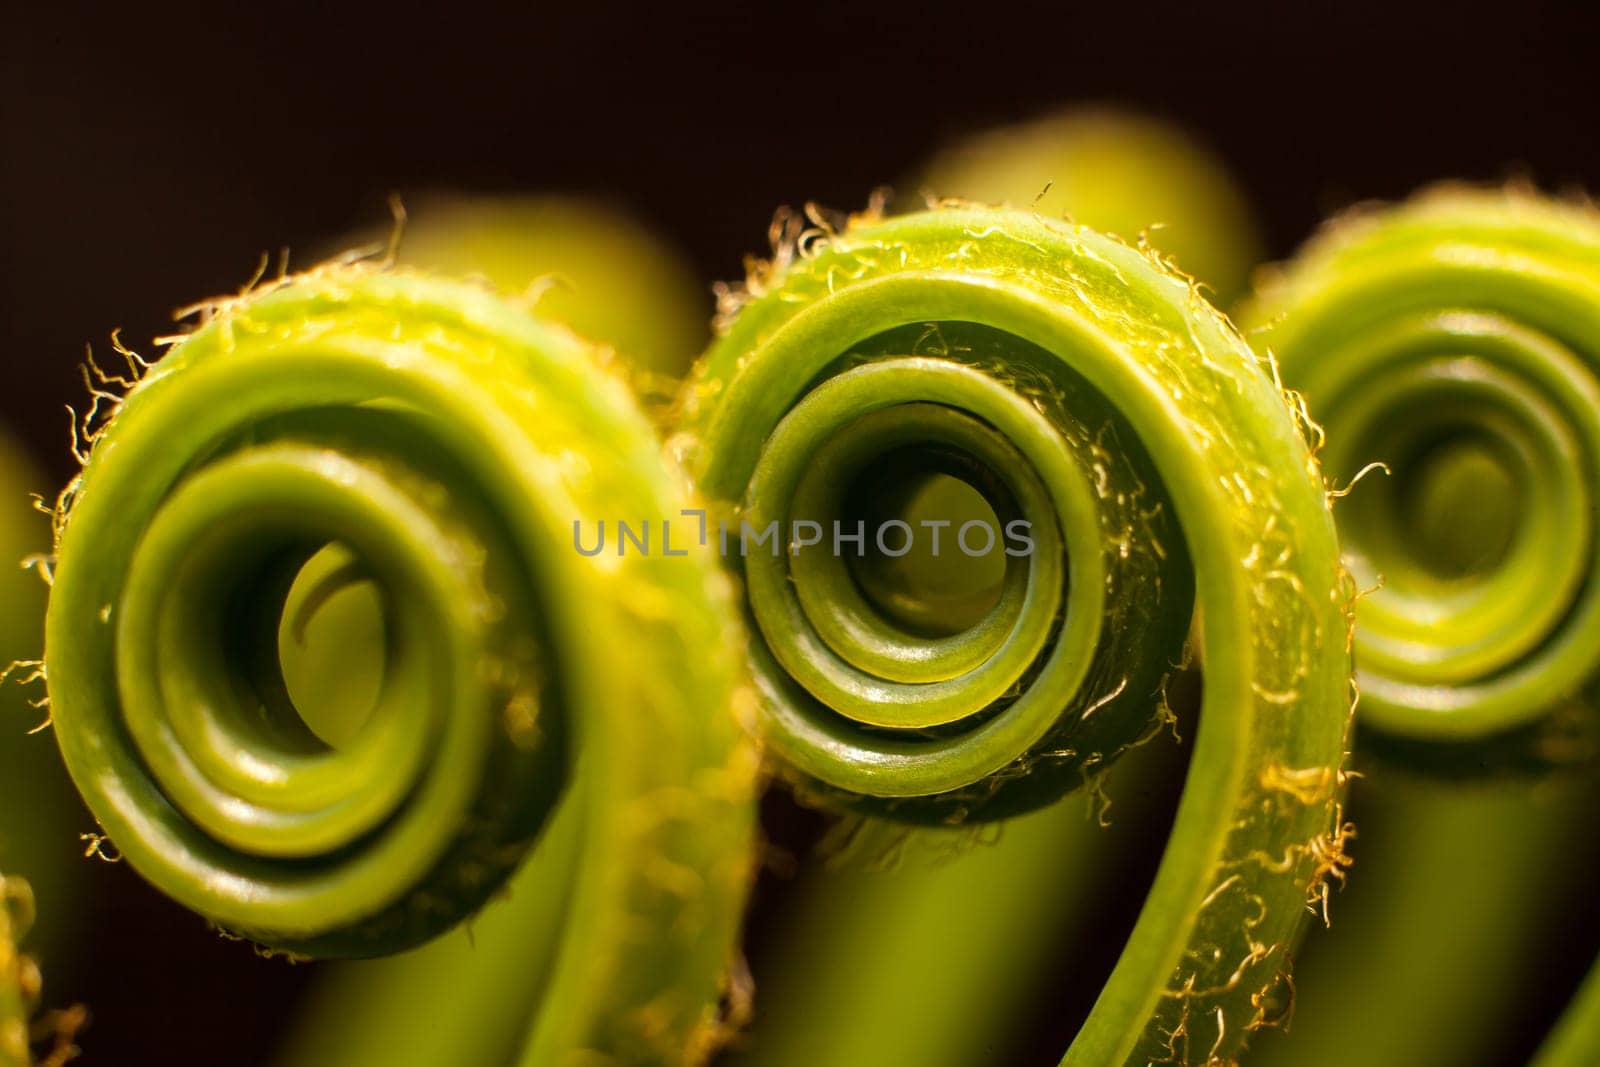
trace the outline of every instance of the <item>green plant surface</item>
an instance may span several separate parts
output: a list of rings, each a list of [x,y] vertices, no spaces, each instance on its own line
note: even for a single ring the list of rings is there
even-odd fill
[[[296,1017],[274,1060],[286,1067],[310,1063],[323,1067],[360,1067],[373,1063],[420,1067],[517,1062],[518,1045],[550,980],[548,965],[560,927],[551,920],[566,905],[567,885],[547,873],[573,863],[580,849],[582,826],[576,816],[561,811],[502,894],[464,924],[427,944],[382,960],[341,961],[322,975],[307,1006]]]
[[[37,677],[37,659],[42,645],[46,587],[37,568],[50,547],[50,523],[29,497],[47,483],[23,449],[6,434],[0,434],[0,605],[0,668],[14,664],[0,690],[0,867],[27,879],[37,897],[48,903],[30,933],[30,944],[43,958],[62,958],[72,951],[74,927],[88,871],[76,833],[87,827],[47,726],[48,708],[31,706],[42,701],[45,692]]]
[[[151,883],[220,927],[277,951],[314,956],[373,956],[401,951],[446,931],[502,889],[537,838],[542,841],[512,889],[537,876],[541,891],[525,894],[525,967],[542,973],[515,1046],[525,1062],[698,1062],[721,1035],[718,1004],[749,877],[755,763],[737,714],[737,631],[721,607],[726,582],[704,554],[583,557],[573,550],[573,523],[675,512],[687,499],[623,384],[603,372],[580,340],[486,289],[361,265],[324,267],[203,308],[202,321],[120,395],[105,375],[102,402],[82,423],[92,450],[60,504],[44,658],[52,715],[68,769],[113,846]],[[352,587],[378,604],[382,658],[376,694],[360,723],[335,701],[308,717],[283,653]]]
[[[1590,209],[1511,192],[1444,189],[1391,212],[1360,214],[1338,221],[1275,280],[1270,278],[1245,321],[1261,324],[1257,339],[1275,354],[1285,380],[1304,394],[1328,436],[1323,462],[1335,479],[1351,479],[1370,463],[1385,462],[1394,474],[1359,486],[1339,508],[1340,533],[1348,565],[1367,593],[1358,604],[1355,649],[1363,725],[1376,735],[1456,746],[1516,735],[1527,760],[1561,759],[1560,746],[1540,725],[1567,728],[1562,717],[1600,667],[1600,589],[1592,498],[1600,452],[1600,389],[1592,369],[1600,358],[1600,221]]]
[[[1021,1020],[1009,1006],[1027,1000],[1030,980],[1042,970],[1056,941],[1050,935],[1073,910],[1075,891],[1086,886],[1073,872],[1098,858],[1099,830],[1080,805],[1060,804],[1010,821],[997,842],[973,846],[952,829],[922,829],[898,850],[899,865],[887,871],[860,864],[817,872],[807,881],[800,906],[784,920],[786,935],[765,975],[757,972],[754,1020],[735,1063],[758,1067],[786,1067],[825,1063],[833,1067],[868,1067],[897,1061],[931,1067],[967,1067],[995,1059],[994,1042]]]
[[[621,208],[598,198],[558,194],[494,196],[490,195],[436,194],[407,199],[407,220],[396,254],[400,264],[449,276],[483,278],[503,292],[530,295],[541,317],[568,325],[586,339],[613,348],[632,369],[680,379],[706,344],[710,296],[681,252]]]
[[[1276,1050],[1285,1064],[1337,1063],[1370,1051],[1372,1063],[1417,1063],[1407,1050],[1461,1064],[1478,1055],[1510,976],[1529,966],[1525,946],[1543,901],[1555,900],[1577,874],[1548,869],[1595,796],[1596,725],[1591,693],[1600,657],[1600,606],[1593,498],[1600,457],[1600,218],[1587,206],[1557,202],[1524,190],[1436,189],[1396,208],[1363,210],[1336,221],[1263,287],[1245,316],[1327,432],[1323,461],[1335,479],[1347,481],[1381,461],[1393,474],[1362,481],[1337,510],[1346,563],[1368,593],[1359,601],[1354,642],[1361,749],[1370,754],[1358,797],[1380,833],[1347,902],[1349,927],[1307,956],[1299,980],[1312,1058],[1297,1044]],[[1586,1063],[1600,1015],[1575,1007],[1542,1064]],[[1354,1014],[1363,1019],[1362,1034],[1334,1044],[1330,1033]],[[1515,778],[1563,771],[1534,789]],[[1392,954],[1394,965],[1359,965]]]
[[[972,827],[910,828],[877,820],[853,827],[849,847],[830,852],[828,864],[805,874],[776,943],[750,960],[757,995],[751,1025],[728,1058],[737,1067],[781,1067],[825,1062],[832,1067],[874,1067],[891,1061],[945,1067],[1016,1061],[1008,1053],[1034,1025],[1034,1005],[1048,1002],[1054,1014],[1073,1010],[1042,976],[1057,973],[1062,953],[1081,943],[1105,942],[1106,922],[1095,910],[1101,899],[1139,895],[1142,883],[1130,876],[1129,859],[1165,830],[1171,813],[1165,794],[1146,785],[1183,769],[1177,746],[1153,743],[1126,754],[1109,784],[1114,803],[1101,794],[1056,804],[974,834]]]
[[[1558,1023],[1541,1046],[1533,1062],[1534,1067],[1567,1067],[1571,1065],[1591,1064],[1600,1059],[1600,961],[1592,968]]]
[[[1036,550],[1007,559],[988,614],[953,633],[933,633],[910,612],[926,587],[873,557],[798,551],[797,535],[731,558],[745,583],[751,658],[773,761],[805,793],[825,803],[924,825],[997,819],[1034,809],[1095,780],[1116,756],[1161,728],[1162,690],[1181,654],[1193,594],[1204,607],[1198,633],[1206,656],[1205,705],[1192,768],[1161,869],[1122,957],[1064,1063],[1203,1062],[1232,1055],[1283,1011],[1289,952],[1309,909],[1344,870],[1341,764],[1349,719],[1347,598],[1324,487],[1293,407],[1248,347],[1190,285],[1144,253],[1091,231],[1021,212],[949,206],[913,215],[809,229],[779,217],[773,258],[724,296],[720,338],[685,387],[674,445],[718,519],[755,530],[914,513],[907,500],[937,475],[966,482],[1002,520],[1027,519]]]
[[[905,859],[890,872],[848,864],[806,878],[779,946],[750,960],[760,997],[740,1062],[771,1067],[806,1061],[866,1067],[892,1061],[960,1067],[995,1061],[1029,1022],[1019,1008],[1074,937],[1094,937],[1085,902],[1107,879],[1120,880],[1128,854],[1142,852],[1139,835],[1164,831],[1152,818],[1129,818],[1130,809],[1152,795],[1145,783],[1182,767],[1147,759],[1153,746],[1131,753],[1117,769],[1110,828],[1083,818],[1080,805],[1060,805],[1005,826],[996,843],[959,848],[971,834],[946,828],[877,830],[895,841],[891,854]],[[1105,230],[1147,237],[1155,246],[1180,248],[1176,258],[1204,281],[1220,276],[1227,295],[1235,295],[1260,250],[1258,227],[1236,183],[1220,162],[1179,129],[1151,118],[1109,109],[1077,109],[968,138],[940,153],[903,192],[959,195],[979,201],[1008,201]],[[930,518],[983,518],[969,503],[928,493],[919,498]],[[901,569],[944,578],[979,577],[971,566],[954,576],[914,548]],[[940,936],[928,938],[929,915],[936,915]],[[833,977],[827,984],[809,980],[819,972]],[[933,609],[964,610],[952,600]]]
[[[1242,295],[1264,250],[1259,225],[1242,190],[1223,162],[1212,151],[1180,127],[1157,118],[1110,107],[1068,109],[1023,122],[982,131],[947,145],[926,164],[909,189],[921,195],[1002,203],[1073,221],[1133,241],[1142,237],[1207,286],[1224,305]]]
[[[1426,1063],[1470,1064],[1499,1062],[1508,1030],[1517,1025],[1518,991],[1541,987],[1545,964],[1536,948],[1548,935],[1551,914],[1586,897],[1580,868],[1550,861],[1572,846],[1600,796],[1596,782],[1568,775],[1545,781],[1501,780],[1445,782],[1376,764],[1353,787],[1362,839],[1349,889],[1334,899],[1332,929],[1313,931],[1296,962],[1297,1000],[1290,1032],[1272,1035],[1251,1051],[1250,1067],[1316,1067],[1358,1063],[1381,1067]]]

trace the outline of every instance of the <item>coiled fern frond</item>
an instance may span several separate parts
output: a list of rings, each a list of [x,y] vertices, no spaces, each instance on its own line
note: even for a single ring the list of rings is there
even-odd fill
[[[1288,955],[1308,909],[1344,871],[1341,762],[1349,716],[1347,600],[1323,484],[1294,409],[1246,345],[1185,280],[1139,251],[1086,230],[1013,211],[951,206],[895,219],[778,221],[774,256],[724,298],[723,335],[686,386],[676,446],[730,538],[730,557],[744,581],[764,730],[783,773],[828,804],[924,824],[996,819],[1037,807],[1092,781],[1119,754],[1160,728],[1163,682],[1180,660],[1195,597],[1206,666],[1206,704],[1190,776],[1163,865],[1127,948],[1065,1063],[1201,1062],[1229,1056],[1286,1010]],[[912,524],[950,478],[977,492],[996,523],[1025,522],[1033,550],[1008,556],[986,599],[957,605],[912,569],[870,531]]]
[[[219,926],[277,951],[320,956],[376,956],[420,943],[469,915],[502,886],[535,841],[550,891],[531,903],[527,965],[541,974],[521,1053],[533,1064],[604,1055],[636,1063],[699,1060],[719,1034],[717,1005],[748,880],[754,764],[733,706],[738,668],[722,577],[706,558],[584,557],[573,550],[574,523],[674,512],[688,503],[624,386],[601,372],[576,337],[477,287],[359,266],[325,267],[205,308],[204,321],[136,379],[98,375],[100,403],[80,427],[93,446],[61,505],[44,656],[52,716],[68,769],[111,842],[148,881]],[[304,712],[318,695],[291,684],[281,638],[351,586],[364,586],[380,614],[379,684],[363,719],[330,743]]]
[[[1309,1043],[1326,1057],[1422,1054],[1459,1063],[1481,1053],[1508,983],[1543,966],[1522,950],[1541,920],[1536,903],[1582,892],[1565,866],[1534,875],[1536,863],[1594,803],[1597,732],[1593,688],[1600,666],[1600,539],[1594,526],[1600,466],[1600,218],[1589,205],[1556,201],[1527,190],[1442,187],[1398,207],[1363,209],[1336,220],[1292,262],[1266,281],[1245,317],[1327,430],[1324,464],[1343,483],[1383,463],[1390,477],[1365,479],[1336,510],[1347,564],[1369,593],[1356,605],[1355,668],[1361,694],[1358,731],[1369,781],[1357,785],[1379,831],[1372,869],[1347,904],[1351,924],[1307,962],[1308,1025],[1331,1039]],[[1600,1036],[1600,982],[1593,979],[1538,1061],[1544,1064],[1593,1063]],[[1357,1039],[1332,1042],[1352,1009],[1368,1023]],[[1411,964],[1375,974],[1369,958],[1393,950]],[[1315,1063],[1291,1043],[1281,1048],[1284,1063]],[[1560,770],[1575,772],[1533,787],[1519,780]]]

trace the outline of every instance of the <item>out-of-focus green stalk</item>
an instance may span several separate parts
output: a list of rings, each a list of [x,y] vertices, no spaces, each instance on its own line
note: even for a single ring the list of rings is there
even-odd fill
[[[986,130],[950,144],[925,165],[910,190],[922,195],[1004,203],[1077,222],[1134,241],[1144,237],[1180,268],[1206,284],[1224,306],[1242,293],[1263,251],[1258,224],[1243,192],[1220,159],[1187,131],[1170,122],[1112,107],[1070,109],[1017,124]]]
[[[1264,1037],[1247,1062],[1253,1067],[1316,1067],[1355,1064],[1389,1067],[1427,1063],[1467,1066],[1485,1062],[1483,1049],[1503,1045],[1509,992],[1539,985],[1541,964],[1528,946],[1549,929],[1552,902],[1570,898],[1579,871],[1554,861],[1593,812],[1600,792],[1595,783],[1571,776],[1542,781],[1441,782],[1378,765],[1358,784],[1362,838],[1349,888],[1334,900],[1332,929],[1313,931],[1296,962],[1296,1005],[1289,1032]]]
[[[409,952],[385,959],[342,962],[322,973],[274,1060],[286,1067],[363,1067],[374,1062],[397,1067],[448,1067],[455,1064],[498,1064],[515,1062],[521,1037],[550,978],[557,926],[549,920],[566,905],[570,884],[545,873],[569,865],[578,848],[581,820],[563,811],[550,826],[523,870],[513,877],[502,897],[492,901],[461,927]]]
[[[408,216],[397,253],[400,263],[446,275],[484,278],[505,294],[537,294],[536,309],[542,317],[568,325],[588,340],[611,347],[632,369],[680,379],[707,341],[711,298],[680,251],[622,209],[600,199],[570,195],[453,195],[424,196],[407,201]]]
[[[1600,961],[1596,962],[1558,1023],[1541,1046],[1533,1062],[1534,1067],[1566,1067],[1600,1062],[1600,991]]]
[[[847,858],[809,874],[799,888],[800,904],[783,919],[783,936],[768,952],[752,960],[757,993],[753,1024],[730,1060],[745,1067],[792,1067],[826,1062],[834,1067],[871,1067],[900,1061],[926,1067],[969,1067],[1001,1061],[1041,997],[1040,980],[1078,941],[1104,938],[1104,927],[1084,906],[1111,883],[1130,893],[1128,859],[1166,826],[1167,811],[1155,802],[1161,791],[1137,786],[1181,767],[1168,738],[1125,755],[1108,787],[1113,806],[1102,811],[1103,796],[1086,803],[1064,802],[1001,824],[995,840],[973,840],[969,831],[868,824]],[[888,870],[873,861],[875,847],[896,861]]]
[[[0,433],[0,669],[12,664],[6,682],[0,686],[0,867],[27,879],[38,899],[46,903],[30,933],[30,944],[42,958],[63,958],[71,949],[73,923],[87,870],[78,834],[89,826],[77,823],[78,803],[47,726],[48,708],[41,706],[45,692],[36,664],[42,650],[48,561],[44,558],[50,547],[49,519],[34,506],[29,494],[43,489],[46,481],[19,445]]]
[[[1081,868],[1097,861],[1098,828],[1079,804],[1061,804],[1006,822],[996,843],[961,843],[959,831],[922,829],[897,849],[900,866],[887,872],[860,866],[816,873],[805,883],[803,903],[784,919],[787,935],[765,970],[756,974],[757,1000],[752,1028],[742,1044],[749,1050],[731,1060],[754,1067],[874,1067],[887,1063],[914,1063],[924,1067],[964,1067],[992,1061],[1009,1025],[1018,1023],[1017,1004],[1028,1002],[1031,979],[1044,968],[1084,881]]]

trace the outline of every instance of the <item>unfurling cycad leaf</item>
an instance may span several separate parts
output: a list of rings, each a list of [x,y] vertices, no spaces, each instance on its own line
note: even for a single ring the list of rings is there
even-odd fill
[[[527,896],[525,969],[534,974],[513,1048],[540,1065],[602,1055],[632,1062],[697,1062],[719,1034],[718,1003],[748,881],[754,766],[733,706],[738,664],[722,576],[705,556],[583,555],[574,550],[574,524],[675,513],[689,502],[624,386],[596,366],[582,341],[483,288],[359,265],[321,268],[204,308],[202,324],[147,368],[133,355],[126,395],[102,374],[83,473],[62,496],[44,656],[56,733],[75,781],[114,847],[151,883],[217,925],[276,950],[316,956],[373,956],[413,946],[456,924],[500,890],[537,839],[541,891]],[[285,629],[297,631],[352,583],[366,583],[384,633],[373,703],[357,725],[329,738],[303,716],[280,657]]]
[[[1088,230],[1015,211],[950,207],[883,221],[858,217],[836,225],[776,225],[775,257],[724,298],[721,336],[684,389],[676,447],[714,511],[709,520],[729,532],[730,562],[743,578],[764,733],[782,773],[825,804],[925,824],[996,819],[1038,807],[1084,784],[1161,724],[1162,686],[1178,662],[1196,596],[1206,668],[1204,706],[1191,771],[1162,867],[1122,957],[1065,1061],[1071,1063],[1201,1062],[1234,1053],[1285,1009],[1289,953],[1309,909],[1343,868],[1342,763],[1349,708],[1346,600],[1325,490],[1293,408],[1248,347],[1190,285],[1142,252]],[[886,547],[873,531],[909,527],[923,490],[958,480],[982,497],[999,525],[1026,522],[1033,549],[1006,556],[984,610],[940,628],[927,573],[896,568],[903,531]]]
[[[1325,429],[1324,465],[1341,485],[1386,464],[1389,477],[1365,477],[1335,509],[1346,562],[1366,592],[1356,605],[1355,658],[1364,780],[1355,785],[1357,807],[1371,823],[1372,868],[1357,881],[1331,938],[1309,946],[1300,981],[1303,1045],[1293,1040],[1273,1050],[1283,1064],[1479,1062],[1532,1051],[1507,1048],[1502,1012],[1549,971],[1528,948],[1547,915],[1583,891],[1581,867],[1559,862],[1561,844],[1596,801],[1594,759],[1600,748],[1592,690],[1600,669],[1600,557],[1594,497],[1600,478],[1600,218],[1588,204],[1564,203],[1526,191],[1443,187],[1394,208],[1363,208],[1332,222],[1296,259],[1265,280],[1243,319]],[[1579,1001],[1539,1061],[1545,1065],[1593,1063],[1600,1044],[1600,1011]],[[1558,779],[1533,786],[1511,779],[1555,771]]]

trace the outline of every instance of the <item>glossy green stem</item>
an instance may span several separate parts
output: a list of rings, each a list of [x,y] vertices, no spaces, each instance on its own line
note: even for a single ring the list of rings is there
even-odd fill
[[[859,867],[816,873],[803,889],[803,903],[785,921],[788,934],[756,981],[758,996],[752,1030],[732,1062],[753,1067],[870,1067],[895,1061],[928,1067],[966,1067],[992,1060],[1008,1029],[1021,1021],[1014,1006],[1029,999],[1031,980],[1044,968],[1085,881],[1073,873],[1101,858],[1097,828],[1079,804],[1062,804],[1007,822],[998,843],[961,845],[958,831],[924,829],[898,850],[901,866],[888,872]]]
[[[795,780],[831,802],[919,822],[997,818],[1038,806],[1077,786],[1152,727],[1160,689],[1188,629],[1190,582],[1204,607],[1205,705],[1193,766],[1162,866],[1127,948],[1065,1063],[1195,1062],[1234,1051],[1277,1014],[1285,959],[1322,884],[1342,867],[1341,763],[1348,717],[1345,597],[1323,485],[1291,411],[1256,357],[1190,286],[1135,249],[1089,231],[1016,212],[946,208],[884,222],[858,221],[838,233],[792,233],[749,284],[750,299],[728,301],[723,334],[684,391],[678,446],[701,491],[734,518],[832,520],[849,509],[822,489],[871,475],[878,462],[964,463],[999,515],[1015,507],[1040,535],[1014,621],[984,656],[957,644],[921,641],[878,614],[840,638],[806,606],[840,585],[826,558],[807,571],[786,532],[788,583],[775,582],[768,555],[732,559],[747,580],[747,608],[760,635],[750,649],[773,755]],[[882,665],[935,670],[968,689],[963,703],[940,681],[928,690],[942,703],[924,710]],[[896,456],[856,456],[842,445],[889,414],[901,415]],[[945,408],[986,429],[983,450],[952,434]],[[1002,700],[986,700],[989,666],[1013,683]],[[1042,633],[1028,597],[1054,601]],[[905,713],[890,723],[879,695]],[[1000,442],[1023,458],[999,464]]]
[[[1164,832],[1171,813],[1166,790],[1148,788],[1161,775],[1181,772],[1180,754],[1167,737],[1125,755],[1107,787],[1114,802],[1099,794],[1057,804],[974,834],[971,828],[915,828],[876,822],[857,829],[848,850],[805,877],[777,944],[751,959],[758,999],[752,1025],[730,1058],[742,1067],[784,1067],[823,1062],[838,1067],[871,1067],[888,1062],[916,1063],[921,1067],[973,1067],[1012,1060],[1008,1053],[1037,1021],[1029,1017],[1034,1004],[1047,1005],[1057,1014],[1088,1007],[1086,1002],[1070,1005],[1041,976],[1060,973],[1060,957],[1078,944],[1103,944],[1111,938],[1095,902],[1142,893],[1142,883],[1132,873],[1150,840]]]

